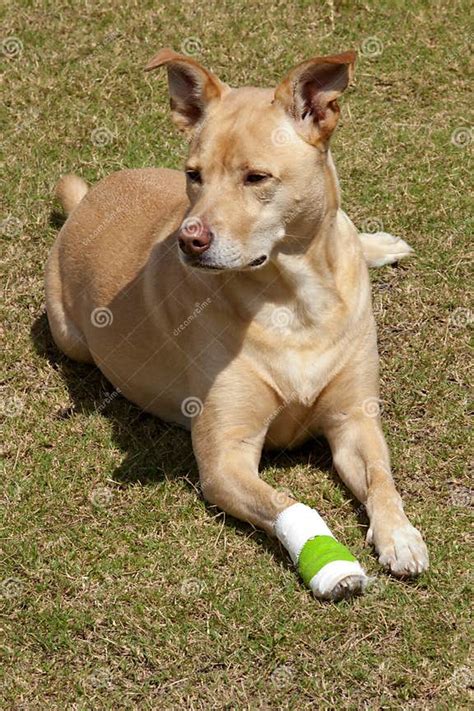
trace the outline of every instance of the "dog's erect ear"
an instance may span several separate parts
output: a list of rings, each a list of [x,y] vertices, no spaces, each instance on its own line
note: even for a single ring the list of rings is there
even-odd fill
[[[327,142],[337,123],[340,111],[337,99],[347,87],[352,76],[356,55],[352,50],[341,54],[314,58],[297,65],[278,86],[275,92],[275,100],[284,106],[286,111],[296,123],[298,130],[306,140],[314,145]]]
[[[223,93],[228,87],[224,84],[214,75],[193,59],[179,54],[170,49],[166,48],[160,50],[150,61],[145,68],[145,71],[150,71],[163,65],[167,67],[172,117],[174,122],[180,130],[189,134],[203,118],[208,105],[212,101],[220,98]]]

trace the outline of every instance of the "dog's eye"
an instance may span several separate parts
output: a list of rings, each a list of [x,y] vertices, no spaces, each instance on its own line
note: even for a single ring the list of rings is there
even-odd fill
[[[248,173],[245,178],[245,183],[248,184],[253,184],[262,182],[270,177],[268,174],[256,173]]]
[[[193,170],[189,169],[191,170],[186,170],[186,174],[189,180],[194,183],[200,183],[202,182],[201,175],[200,171],[196,170]]]

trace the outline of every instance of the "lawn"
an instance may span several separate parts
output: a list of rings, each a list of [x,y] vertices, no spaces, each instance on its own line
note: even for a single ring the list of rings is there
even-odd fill
[[[5,178],[0,216],[5,268],[3,375],[1,409],[4,416],[0,585],[0,709],[465,709],[473,699],[469,608],[473,580],[469,530],[472,519],[472,449],[468,445],[469,343],[474,311],[469,290],[469,188],[474,140],[469,104],[469,3],[465,1],[298,1],[151,2],[98,0],[91,2],[7,1],[3,11],[2,50]],[[343,98],[342,119],[332,143],[347,213],[364,230],[384,229],[405,238],[417,252],[409,262],[371,274],[380,345],[384,426],[392,454],[395,476],[411,519],[424,533],[431,555],[431,571],[412,583],[385,576],[364,540],[367,518],[334,476],[325,444],[317,441],[299,451],[276,453],[262,462],[262,477],[318,509],[377,581],[364,597],[332,606],[312,599],[277,543],[203,503],[188,434],[143,414],[116,394],[96,369],[66,360],[52,344],[44,313],[43,268],[62,219],[51,193],[60,173],[74,171],[93,182],[119,168],[150,166],[182,167],[187,148],[170,123],[165,72],[144,75],[142,68],[161,45],[191,54],[232,85],[275,85],[292,65],[310,56],[357,48],[359,55],[354,85]]]

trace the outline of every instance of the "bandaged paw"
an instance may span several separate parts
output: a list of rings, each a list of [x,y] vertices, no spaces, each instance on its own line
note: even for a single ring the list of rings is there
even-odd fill
[[[319,599],[337,599],[363,591],[367,583],[367,577],[361,566],[347,548],[336,540],[320,515],[313,509],[298,502],[280,513],[275,522],[275,534],[288,551],[303,580]]]

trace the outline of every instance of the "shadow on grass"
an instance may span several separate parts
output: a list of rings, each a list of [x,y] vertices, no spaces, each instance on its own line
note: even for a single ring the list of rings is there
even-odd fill
[[[53,210],[50,216],[49,222],[50,226],[60,230],[64,224],[67,218],[63,212],[59,210]]]

